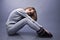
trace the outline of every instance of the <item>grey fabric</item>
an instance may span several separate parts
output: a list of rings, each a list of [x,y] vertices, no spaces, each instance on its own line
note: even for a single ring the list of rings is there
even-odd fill
[[[10,14],[6,23],[7,29],[8,34],[14,34],[15,33],[26,25],[26,24],[30,26],[29,27],[35,30],[36,31],[40,30],[40,27],[43,27],[40,25],[29,16],[28,16],[26,12],[22,9],[18,10],[20,9],[16,9],[14,10],[13,10]]]

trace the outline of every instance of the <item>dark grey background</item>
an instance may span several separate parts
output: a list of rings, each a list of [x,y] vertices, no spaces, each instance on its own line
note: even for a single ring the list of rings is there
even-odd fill
[[[60,2],[59,4],[60,1],[58,0],[0,0],[0,40],[59,40],[60,38]],[[53,37],[51,38],[41,38],[37,37],[37,36],[36,32],[27,26],[27,25],[17,33],[19,33],[19,35],[12,36],[8,36],[6,31],[6,27],[5,24],[8,17],[11,11],[17,8],[25,8],[30,6],[35,7],[37,12],[38,17],[38,21],[36,21],[49,31],[53,34]]]

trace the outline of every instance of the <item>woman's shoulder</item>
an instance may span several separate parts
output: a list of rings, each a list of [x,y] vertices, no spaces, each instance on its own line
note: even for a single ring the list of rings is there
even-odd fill
[[[12,12],[21,11],[25,9],[22,8],[16,8],[18,9],[13,9]]]
[[[25,9],[22,8],[18,8],[13,11],[21,11]]]
[[[11,12],[12,15],[14,13],[15,15],[15,12],[25,10],[22,8],[16,8],[18,9],[13,9]]]

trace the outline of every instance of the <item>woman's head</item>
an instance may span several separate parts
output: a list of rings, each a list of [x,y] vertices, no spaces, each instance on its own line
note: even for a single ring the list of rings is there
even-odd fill
[[[37,21],[37,16],[36,9],[33,7],[27,7],[26,9],[25,7],[25,12],[33,19],[36,21]]]
[[[28,7],[26,8],[25,9],[25,10],[29,16],[32,16],[35,12],[36,14],[36,11],[34,7]]]

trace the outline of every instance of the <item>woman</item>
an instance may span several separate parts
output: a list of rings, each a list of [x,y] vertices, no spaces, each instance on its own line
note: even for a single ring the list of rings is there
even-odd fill
[[[18,32],[16,31],[18,31],[26,25],[26,24],[30,26],[28,27],[30,27],[37,32],[38,36],[41,37],[52,37],[52,34],[44,29],[41,25],[36,22],[37,20],[37,15],[36,11],[34,7],[28,7],[24,9],[23,8],[19,8],[12,11],[8,18],[7,23],[6,21],[7,31],[9,35],[14,35],[14,34]]]

